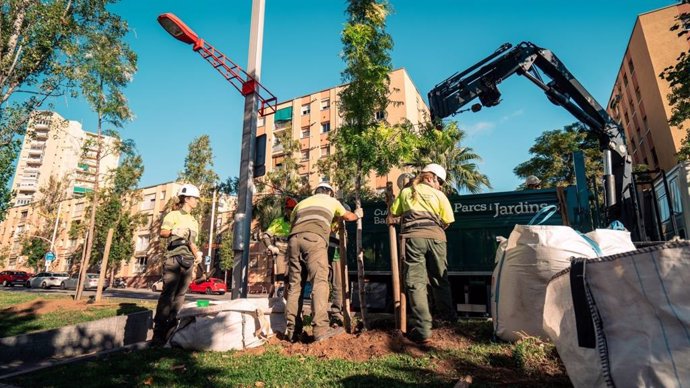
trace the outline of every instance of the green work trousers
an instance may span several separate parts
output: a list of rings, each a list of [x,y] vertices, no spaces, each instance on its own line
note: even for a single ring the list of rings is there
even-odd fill
[[[404,263],[404,280],[410,311],[409,328],[408,332],[417,340],[423,340],[431,337],[432,321],[426,284],[430,283],[435,304],[440,313],[446,317],[451,318],[456,316],[452,303],[451,291],[447,271],[447,242],[428,238],[406,238],[405,242]]]
[[[154,340],[164,342],[168,340],[170,335],[177,324],[177,314],[184,303],[185,298],[185,294],[191,281],[192,271],[193,266],[186,268],[180,265],[175,255],[165,259],[163,267],[163,289],[159,298],[156,309],[156,314],[154,318]]]
[[[317,336],[322,335],[329,329],[328,308],[329,287],[328,280],[329,268],[327,254],[327,242],[317,234],[309,232],[303,232],[290,237],[288,244],[288,282],[286,312],[287,329],[285,335],[292,336],[300,333],[302,329],[302,321],[301,317],[303,302],[303,294],[304,286],[308,280],[312,285],[311,299],[312,303],[312,323],[314,327],[313,334]]]
[[[329,269],[329,276],[331,288],[330,297],[330,301],[331,301],[329,313],[335,320],[342,320],[342,289],[341,266],[339,255],[335,254],[339,247],[328,247]]]

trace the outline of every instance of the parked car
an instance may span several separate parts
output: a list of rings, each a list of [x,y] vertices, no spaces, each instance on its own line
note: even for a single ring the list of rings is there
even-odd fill
[[[60,289],[76,289],[78,281],[79,273],[75,273],[70,277],[62,281],[60,285]],[[96,289],[98,284],[99,274],[93,273],[87,273],[86,276],[87,276],[85,284],[83,289]],[[104,279],[105,283],[103,289],[104,290],[109,287],[109,279]]]
[[[16,284],[20,284],[23,285],[29,278],[29,274],[23,271],[11,271],[7,270],[9,271],[4,271],[0,272],[0,283],[5,287],[10,287]]]
[[[227,291],[227,287],[225,283],[222,279],[215,278],[211,278],[202,282],[192,281],[189,287],[189,292],[204,293],[208,294],[217,293],[223,295]]]
[[[50,272],[41,272],[32,277],[27,281],[27,286],[31,288],[43,288],[58,287],[61,285],[62,281],[69,278],[69,275],[66,273]]]
[[[153,283],[150,287],[152,291],[157,292],[162,292],[163,288],[163,280],[162,278],[157,281]]]

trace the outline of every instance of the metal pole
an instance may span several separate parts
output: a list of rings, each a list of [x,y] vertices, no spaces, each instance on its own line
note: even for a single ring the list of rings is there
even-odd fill
[[[252,198],[254,190],[253,177],[257,113],[258,107],[258,94],[254,91],[246,95],[245,100],[243,129],[237,211],[234,220],[236,224],[233,233],[233,239],[234,261],[233,266],[232,299],[246,298],[247,292],[250,232],[252,215]],[[247,72],[255,81],[260,82],[261,56],[264,18],[265,0],[252,0],[252,6],[249,49]]]
[[[209,229],[209,242],[207,254],[208,257],[212,257],[212,247],[214,240],[213,235],[214,231],[215,219],[216,197],[217,193],[217,189],[215,187],[213,193],[212,206],[212,210]],[[210,269],[210,262],[206,266],[206,272],[209,273]]]
[[[55,255],[54,249],[55,241],[57,233],[59,222],[62,201],[60,201],[58,207],[56,216],[56,220],[54,225],[54,229],[50,243],[50,246],[49,251],[54,253]],[[50,265],[48,261],[46,261],[46,271],[48,271]],[[53,261],[57,260],[56,256]]]

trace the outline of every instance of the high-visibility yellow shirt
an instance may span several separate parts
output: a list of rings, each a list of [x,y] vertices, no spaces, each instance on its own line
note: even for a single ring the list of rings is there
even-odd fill
[[[170,242],[181,238],[193,243],[196,243],[199,229],[197,220],[189,213],[183,210],[170,211],[164,218],[161,228],[163,230],[170,230],[175,234],[171,234],[170,238]],[[193,256],[190,249],[185,244],[172,250],[168,251],[168,255],[178,255]]]
[[[455,221],[453,211],[449,201],[444,193],[424,183],[421,183],[413,187],[404,188],[396,198],[391,207],[391,214],[395,216],[401,216],[401,236],[409,238],[415,237],[424,238],[432,238],[447,242],[444,227]],[[412,195],[416,189],[416,198]]]
[[[290,234],[291,226],[290,222],[281,216],[272,221],[265,233],[273,237],[283,238],[287,238]]]
[[[331,232],[331,224],[334,218],[344,216],[347,211],[341,203],[336,199],[325,194],[315,194],[298,203],[291,214],[292,228],[289,236],[304,232],[311,232],[317,234],[323,238],[325,242],[328,242],[328,237]]]

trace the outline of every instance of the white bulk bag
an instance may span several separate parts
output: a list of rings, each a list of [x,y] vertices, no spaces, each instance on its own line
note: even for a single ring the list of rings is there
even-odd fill
[[[568,226],[552,225],[516,225],[510,235],[502,258],[494,270],[493,277],[495,281],[492,287],[492,313],[495,335],[505,340],[515,341],[526,335],[546,339],[547,337],[543,330],[542,316],[546,286],[550,278],[555,274],[569,266],[571,257],[597,257],[599,251],[595,244],[579,233]],[[555,212],[555,206],[542,209],[530,223],[548,211]],[[541,222],[549,218],[548,214]]]
[[[690,381],[690,300],[687,293],[690,282],[690,242],[683,241],[595,259],[575,259],[571,268],[557,275],[548,283],[544,311],[544,329],[555,344],[572,382],[577,387],[676,387],[687,386]]]
[[[593,231],[586,234],[586,235],[598,244],[604,256],[612,255],[625,252],[633,251],[637,249],[634,245],[632,241],[630,232],[624,229],[622,230],[618,230],[609,228],[607,229],[596,229]]]
[[[285,312],[285,302],[283,298],[258,299],[252,298],[218,302],[213,300],[208,307],[197,307],[196,302],[186,303],[178,314],[180,322],[170,341],[171,346],[192,350],[202,350],[225,351],[233,349],[240,350],[262,345],[268,337],[277,332],[284,332],[286,328]]]

